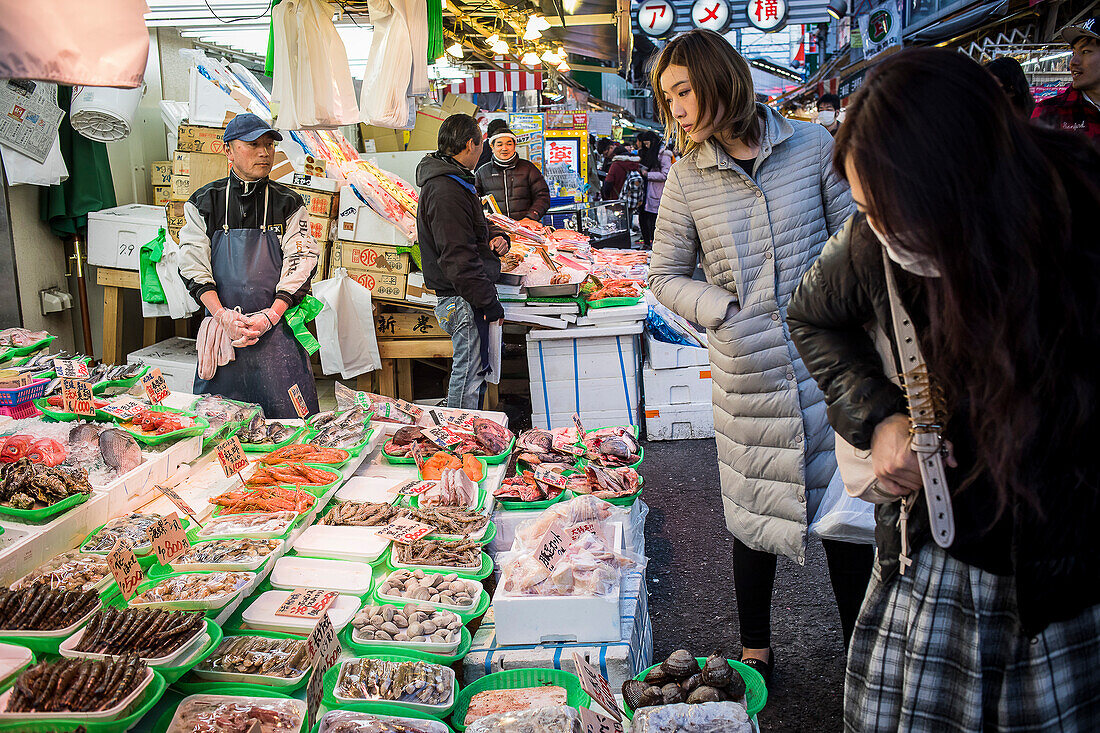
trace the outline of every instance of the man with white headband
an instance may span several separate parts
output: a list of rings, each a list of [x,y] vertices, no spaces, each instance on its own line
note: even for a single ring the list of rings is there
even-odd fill
[[[516,137],[504,120],[492,120],[488,128],[487,139],[492,150],[492,158],[476,170],[475,178],[477,190],[480,195],[493,195],[503,214],[526,225],[541,227],[540,221],[550,206],[550,193],[548,185],[539,169],[531,162],[520,157],[516,151]]]

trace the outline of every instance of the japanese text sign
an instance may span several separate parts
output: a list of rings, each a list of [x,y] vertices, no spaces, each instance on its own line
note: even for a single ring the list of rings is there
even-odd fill
[[[562,524],[559,518],[548,528],[536,552],[536,559],[548,570],[553,571],[557,563],[564,554],[567,548],[567,544],[562,532]]]
[[[106,560],[108,566],[124,598],[128,600],[134,596],[137,586],[145,580],[145,576],[130,546],[122,541],[116,541],[115,547],[108,553]]]
[[[66,412],[82,415],[91,416],[95,415],[92,392],[86,381],[79,379],[64,377],[62,381],[62,409]]]
[[[606,717],[588,708],[581,707],[579,710],[581,721],[582,729],[584,733],[623,733],[622,723]]]
[[[403,517],[396,517],[386,524],[377,529],[377,535],[401,544],[407,544],[415,541],[435,531],[435,527]]]
[[[307,687],[307,706],[308,718],[307,727],[312,728],[323,697],[323,674],[337,662],[341,649],[337,636],[328,614],[325,610],[307,639],[306,652],[311,661],[312,668]]]
[[[100,409],[105,413],[121,420],[130,420],[147,407],[141,402],[130,397],[123,397],[112,401],[112,402]]]
[[[579,653],[574,652],[573,657],[577,674],[580,680],[582,688],[596,702],[617,720],[621,722],[622,716],[607,679],[586,662]]]
[[[55,359],[53,363],[57,375],[63,378],[82,379],[87,379],[89,376],[89,370],[87,364],[81,360],[69,360]]]
[[[275,612],[276,616],[310,619],[319,619],[337,599],[339,594],[334,591],[328,591],[320,589],[304,589],[300,588],[293,590],[286,599]]]
[[[309,414],[309,410],[306,404],[298,384],[293,384],[288,390],[289,395],[294,406],[296,412],[300,418],[304,418]]]
[[[435,486],[437,482],[433,481],[412,480],[399,484],[396,488],[396,493],[407,496],[418,495],[422,494],[426,491]]]
[[[158,368],[154,368],[142,376],[141,381],[152,404],[159,404],[168,396],[169,392],[166,382],[161,372]]]
[[[152,549],[161,565],[168,565],[188,550],[190,543],[177,515],[173,513],[167,517],[163,517],[149,528],[149,536],[152,542]]]
[[[154,484],[154,488],[161,492],[165,496],[181,511],[188,516],[197,524],[194,510],[190,506],[173,488],[166,487],[158,484]]]
[[[248,465],[248,460],[244,453],[239,440],[235,435],[218,445],[216,450],[224,472],[227,477],[239,472]]]

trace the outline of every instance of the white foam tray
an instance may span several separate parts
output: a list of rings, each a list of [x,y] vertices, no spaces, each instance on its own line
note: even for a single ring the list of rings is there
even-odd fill
[[[277,539],[277,546],[267,555],[257,557],[246,563],[239,562],[233,563],[197,563],[189,564],[176,561],[171,564],[173,571],[184,572],[207,571],[256,571],[266,562],[273,557],[279,557],[284,551],[285,542]],[[199,542],[192,546],[197,546],[203,543]]]
[[[279,616],[274,613],[292,593],[289,591],[267,591],[259,596],[242,614],[242,619],[252,629],[294,634],[308,634],[316,624],[316,620]],[[357,596],[341,595],[328,608],[329,619],[337,633],[346,626],[358,611],[360,606],[360,600]]]
[[[273,588],[280,590],[294,590],[298,588],[309,588],[331,590],[347,595],[362,596],[370,592],[372,585],[373,568],[368,563],[297,556],[283,556],[276,562],[270,576],[270,582]]]
[[[136,597],[128,602],[129,607],[138,608],[161,608],[171,610],[202,610],[219,609],[225,606],[243,593],[250,591],[255,583],[256,575],[250,572],[243,572],[249,578],[244,584],[232,591],[215,596],[199,599],[175,600],[171,601],[135,602]],[[208,573],[194,573],[198,575],[204,575]]]
[[[334,689],[333,694],[336,700],[344,703],[385,702],[410,709],[443,717],[452,705],[457,691],[454,672],[451,668],[441,665],[432,665],[441,667],[444,671],[444,675],[449,677],[451,682],[451,694],[440,704],[436,705],[408,702],[397,702],[375,698],[351,698],[340,696]],[[339,682],[342,678],[348,665],[357,663],[357,659],[345,660],[341,665],[337,678],[337,689],[339,686]]]
[[[301,556],[329,559],[346,560],[369,563],[377,560],[390,544],[389,540],[378,535],[374,528],[351,526],[313,525],[306,528],[292,543],[293,549]]]
[[[107,721],[122,717],[131,704],[142,694],[153,678],[153,672],[152,668],[147,668],[145,676],[135,689],[117,704],[107,710],[92,712],[38,712],[20,713],[0,712],[0,722],[10,721],[15,722],[41,720],[72,720]],[[0,710],[6,710],[13,688],[9,688],[0,695]]]
[[[162,657],[154,658],[143,658],[151,667],[175,667],[178,662],[191,656],[211,639],[204,622],[196,633],[180,647],[174,651]],[[60,644],[59,651],[62,657],[75,658],[106,659],[116,655],[75,650],[87,629],[86,627],[81,629]]]
[[[410,603],[461,613],[472,611],[480,602],[484,587],[481,581],[463,577],[462,580],[475,583],[478,589],[477,593],[473,595],[473,603],[466,606],[461,606],[408,598],[400,596],[384,595],[380,592],[376,593],[378,598],[393,605],[402,605]],[[389,574],[377,585],[378,589],[391,577],[401,571],[395,570]],[[437,573],[425,571],[429,575],[435,574],[446,575],[450,573]]]
[[[361,502],[393,504],[402,496],[396,492],[396,488],[410,479],[397,479],[379,476],[354,476],[338,489],[334,497],[335,502]]]

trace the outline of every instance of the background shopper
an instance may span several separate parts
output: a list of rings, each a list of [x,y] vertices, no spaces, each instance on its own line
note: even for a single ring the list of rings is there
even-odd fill
[[[1015,58],[1006,56],[995,59],[985,64],[984,68],[997,79],[999,84],[1006,95],[1015,113],[1024,119],[1030,119],[1035,108],[1035,102],[1030,90],[1030,86],[1023,69],[1019,62]]]
[[[673,162],[672,153],[664,146],[663,141],[655,132],[647,130],[639,133],[638,139],[641,146],[640,155],[640,165],[646,180],[646,189],[645,200],[639,214],[643,246],[651,250],[658,211],[666,179]]]
[[[841,101],[839,96],[834,94],[825,94],[820,97],[817,104],[818,113],[816,121],[830,132],[834,137],[839,129],[840,123]]]
[[[1100,138],[1100,16],[1095,16],[1075,25],[1064,28],[1061,33],[1063,39],[1070,45],[1072,53],[1068,66],[1072,79],[1071,86],[1060,94],[1040,102],[1033,113],[1033,119],[1044,125],[1082,134],[1094,140]]]
[[[519,156],[516,150],[516,137],[504,120],[493,120],[488,127],[487,141],[492,150],[491,159],[475,171],[475,185],[480,196],[493,195],[503,214],[526,225],[541,228],[541,220],[550,207],[550,193],[548,184],[537,166]]]

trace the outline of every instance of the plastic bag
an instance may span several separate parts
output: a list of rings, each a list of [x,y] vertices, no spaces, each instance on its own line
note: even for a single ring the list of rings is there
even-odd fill
[[[152,240],[142,245],[139,251],[139,269],[140,291],[143,302],[154,304],[161,304],[166,303],[165,294],[156,269],[156,264],[162,259],[166,234],[165,230],[162,226],[158,231],[158,235]]]
[[[466,728],[467,733],[546,733],[550,731],[557,733],[581,733],[581,726],[579,714],[574,708],[563,706],[538,708],[515,712],[497,713],[480,718]]]
[[[691,704],[681,703],[677,704],[643,708],[635,712],[630,730],[631,733],[665,733],[669,731],[680,733],[752,733],[753,727],[744,705],[737,702],[710,702],[712,703]]]
[[[423,1],[411,0],[369,0],[370,19],[374,27],[360,100],[363,121],[373,125],[395,129],[411,129],[416,116],[409,96],[426,94],[429,86],[427,75],[427,46],[428,42],[427,7]]]
[[[318,733],[449,733],[450,729],[444,724],[438,721],[422,719],[398,717],[363,712],[343,711],[330,711],[325,714],[320,721]]]
[[[646,331],[655,339],[667,343],[705,348],[707,344],[706,334],[695,329],[690,322],[674,313],[656,300],[651,291],[647,291],[647,301],[650,307],[645,322]]]
[[[313,295],[326,306],[317,316],[316,322],[322,367],[325,374],[340,373],[343,378],[348,379],[381,368],[381,361],[376,337],[370,291],[347,275],[346,269],[338,268],[334,277],[313,283]]]
[[[9,185],[17,185],[21,184],[47,186],[58,185],[70,176],[60,148],[60,138],[56,136],[44,162],[40,163],[32,158],[10,147],[0,144],[0,154]]]
[[[359,116],[345,47],[332,21],[335,10],[332,4],[319,0],[284,0],[272,9],[275,57],[272,98],[272,107],[276,114],[276,123],[281,129],[330,128],[357,122]]]
[[[850,496],[847,492],[838,470],[834,474],[820,501],[809,531],[821,538],[861,544],[875,544],[875,529],[874,504]]]

